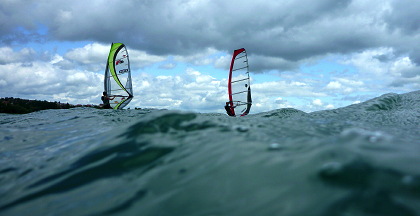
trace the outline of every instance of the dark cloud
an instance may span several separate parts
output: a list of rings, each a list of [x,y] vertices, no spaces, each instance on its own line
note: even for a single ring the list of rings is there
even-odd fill
[[[395,78],[389,85],[389,86],[394,87],[407,87],[411,89],[419,89],[420,87],[420,67],[416,66],[418,67],[413,67],[405,69],[404,69],[400,71],[401,75]]]
[[[0,10],[2,43],[9,43],[23,39],[15,35],[19,32],[15,27],[22,27],[34,33],[39,23],[48,27],[48,36],[55,40],[82,41],[96,41],[104,43],[123,41],[131,47],[156,55],[192,55],[208,48],[229,52],[240,47],[244,47],[256,56],[265,56],[272,63],[265,63],[258,66],[257,71],[274,69],[279,70],[288,70],[302,60],[333,53],[347,54],[380,47],[391,47],[398,53],[409,54],[412,60],[420,64],[419,52],[412,47],[418,46],[420,18],[418,11],[420,4],[418,0],[384,1],[342,0],[263,1],[197,1],[179,0],[169,1],[163,0],[145,1],[141,0],[109,1],[60,1],[46,2],[17,0],[13,3],[3,1]],[[406,40],[396,42],[400,37]]]
[[[295,70],[299,67],[299,63],[297,62],[288,61],[284,59],[275,57],[265,56],[249,55],[248,59],[250,66],[250,71],[254,73],[260,73],[272,70],[287,71],[291,71]]]
[[[3,35],[0,36],[0,44],[6,45],[23,44],[33,42],[38,43],[42,43],[40,44],[47,42],[46,36],[44,35],[39,34],[35,32],[23,33],[19,31],[21,30],[15,30],[9,34]]]
[[[415,67],[413,68],[412,68],[401,71],[402,77],[407,78],[413,78],[419,76],[420,76],[420,67]]]
[[[392,60],[392,58],[393,60],[395,56],[392,54],[386,53],[388,54],[382,54],[374,56],[372,57],[376,59],[377,59],[382,62],[388,62]]]
[[[384,18],[388,26],[391,30],[400,30],[407,34],[415,35],[420,33],[420,12],[419,14],[420,6],[420,1],[410,0],[396,0],[391,2],[392,7],[390,11],[386,15]]]

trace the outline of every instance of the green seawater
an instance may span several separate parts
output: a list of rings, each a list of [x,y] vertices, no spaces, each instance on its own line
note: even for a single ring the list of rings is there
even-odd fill
[[[420,91],[403,94],[387,94],[362,103],[337,109],[307,113],[294,109],[282,109],[255,114],[236,118],[216,113],[197,113],[150,109],[134,110],[101,110],[90,108],[77,108],[66,110],[46,110],[22,115],[0,114],[0,215],[74,215],[228,216],[232,215],[267,216],[420,216]]]

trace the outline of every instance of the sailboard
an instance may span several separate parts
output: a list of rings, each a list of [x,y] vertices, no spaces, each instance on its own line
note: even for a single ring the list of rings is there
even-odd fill
[[[245,48],[234,50],[232,58],[229,72],[228,83],[228,92],[229,100],[226,104],[225,108],[228,115],[233,116],[244,116],[248,114],[251,108],[252,103],[250,83],[249,68],[247,54]]]
[[[128,52],[125,45],[121,43],[112,43],[108,57],[106,66],[104,82],[104,89],[107,93],[110,98],[110,104],[111,108],[116,109],[122,109],[129,104],[133,97],[133,92],[131,74]]]

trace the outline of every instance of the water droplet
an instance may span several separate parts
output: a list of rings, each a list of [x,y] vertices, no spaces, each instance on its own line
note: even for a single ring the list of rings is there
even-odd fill
[[[236,130],[239,132],[246,132],[250,129],[248,127],[244,126],[236,126],[235,129]]]
[[[12,140],[14,138],[11,136],[6,136],[5,135],[4,140],[9,141],[7,140]]]
[[[404,185],[408,185],[408,186],[412,184],[413,184],[414,180],[414,177],[410,175],[405,175],[407,176],[404,176],[401,180]]]
[[[342,136],[349,139],[362,139],[366,140],[371,143],[379,143],[389,141],[393,138],[392,137],[380,131],[372,131],[366,130],[359,128],[348,128],[350,129],[346,129],[341,133],[341,137]]]
[[[333,176],[341,172],[343,168],[343,165],[341,163],[337,162],[329,162],[324,164],[323,164],[320,170],[320,174],[324,176]]]
[[[282,148],[280,144],[276,143],[271,143],[268,148],[268,150],[272,151],[279,150]]]
[[[181,168],[179,171],[180,174],[183,174],[187,172],[188,171],[184,168]]]

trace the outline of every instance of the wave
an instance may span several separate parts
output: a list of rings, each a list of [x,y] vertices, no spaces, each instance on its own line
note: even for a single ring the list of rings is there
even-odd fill
[[[278,118],[288,118],[294,116],[301,116],[306,114],[305,112],[292,108],[281,108],[283,109],[278,109],[267,112],[257,114],[257,115],[265,118],[269,118],[273,117]]]
[[[402,106],[402,97],[399,95],[394,93],[390,93],[380,96],[380,97],[369,100],[361,104],[361,105],[365,110],[370,111],[385,111],[397,109]]]
[[[419,145],[419,91],[405,94],[387,94],[362,103],[337,109],[308,113],[292,108],[281,109],[250,115],[243,118],[234,118],[221,114],[205,114],[159,110],[117,110],[75,109],[64,111],[46,111],[19,116],[6,116],[1,129],[4,133],[0,155],[0,194],[0,213],[7,215],[44,215],[48,214],[89,215],[313,215],[418,215],[420,211],[416,207],[420,197]],[[32,143],[21,142],[23,131]]]
[[[390,111],[394,110],[413,109],[418,109],[418,105],[420,102],[420,90],[403,94],[389,93],[380,96],[366,101],[358,104],[351,105],[344,108],[353,108],[361,110],[372,111]]]
[[[396,215],[413,216],[417,215],[416,212],[407,205],[394,198],[397,196],[415,196],[419,199],[420,189],[420,176],[406,175],[405,173],[395,170],[386,168],[376,167],[369,162],[360,158],[357,160],[351,161],[343,164],[339,163],[325,163],[318,172],[318,177],[325,183],[340,188],[344,188],[351,192],[339,199],[335,201],[325,209],[323,215],[342,215],[343,212],[348,212],[359,213],[356,215],[375,215],[392,216]]]

